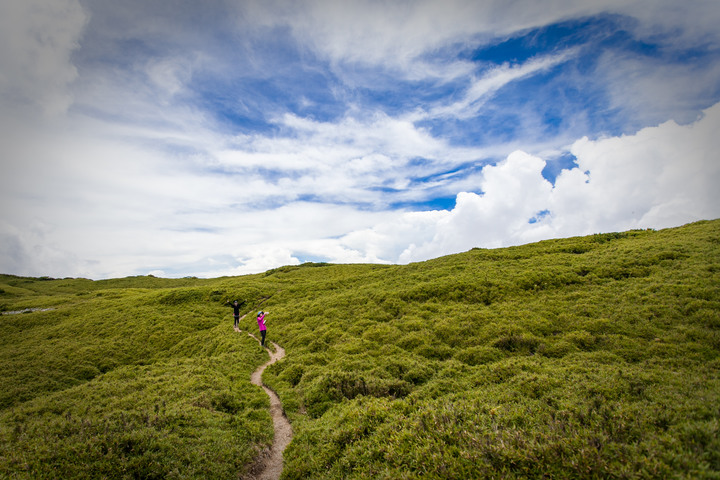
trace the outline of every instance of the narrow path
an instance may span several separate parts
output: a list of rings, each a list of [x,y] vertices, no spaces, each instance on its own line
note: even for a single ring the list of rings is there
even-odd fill
[[[262,455],[251,468],[244,480],[279,480],[283,467],[283,452],[292,439],[292,428],[284,412],[278,395],[262,382],[262,374],[266,367],[285,357],[285,350],[275,343],[271,342],[275,351],[265,348],[270,356],[270,360],[258,368],[251,376],[251,383],[258,386],[262,387],[270,399],[270,412],[274,427],[274,435],[272,447],[269,452]],[[248,332],[247,334],[259,342],[256,336]],[[235,332],[241,332],[239,328],[235,328]]]
[[[50,311],[54,310],[54,307],[51,307],[47,308],[28,308],[21,310],[0,312],[1,315],[11,315],[28,313],[37,312],[41,312]]]

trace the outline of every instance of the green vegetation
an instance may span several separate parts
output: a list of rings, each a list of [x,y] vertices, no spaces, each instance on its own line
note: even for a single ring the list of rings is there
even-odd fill
[[[250,337],[232,332],[231,309],[221,305],[229,295],[223,281],[163,280],[149,277],[93,282],[86,280],[56,280],[50,281],[4,276],[0,278],[4,311],[54,306],[52,311],[0,316],[0,360],[3,388],[0,392],[0,478],[233,478],[250,464],[260,449],[272,443],[272,428],[266,394],[249,383],[250,374],[267,356]],[[251,288],[232,288],[232,292],[251,299],[257,292]]]
[[[222,305],[226,299],[240,298],[271,311],[268,338],[286,348],[286,359],[267,368],[263,379],[279,393],[296,435],[285,453],[284,478],[720,478],[720,220],[659,231],[634,231],[541,242],[519,247],[469,252],[404,266],[304,264],[237,278],[171,280],[145,277],[101,281],[36,279],[0,276],[0,311],[53,307],[54,310],[0,316],[0,478],[231,478],[243,473],[273,436],[266,395],[249,383],[250,373],[268,357],[252,338],[232,332],[231,309]],[[240,328],[256,331],[250,314]]]

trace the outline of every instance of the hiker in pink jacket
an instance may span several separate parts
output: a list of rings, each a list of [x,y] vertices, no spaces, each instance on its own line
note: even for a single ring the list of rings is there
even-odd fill
[[[261,346],[264,347],[266,335],[265,315],[270,312],[259,311],[257,318],[258,325],[261,335]]]

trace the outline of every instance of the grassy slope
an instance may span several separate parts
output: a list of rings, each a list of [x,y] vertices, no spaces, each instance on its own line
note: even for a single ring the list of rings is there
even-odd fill
[[[267,369],[264,379],[280,393],[296,434],[286,453],[285,478],[511,478],[548,476],[556,478],[720,477],[720,220],[657,232],[639,231],[550,241],[500,250],[478,250],[406,266],[348,265],[308,265],[275,269],[263,275],[207,280],[166,280],[143,277],[105,281],[0,278],[0,304],[4,310],[56,306],[54,311],[0,317],[0,382],[0,476],[227,478],[240,471],[271,438],[271,425],[263,392],[249,384],[249,374],[265,357],[248,336],[232,334],[226,298],[247,298],[254,307],[267,296],[269,338],[286,347],[287,359]],[[255,328],[251,318],[241,328]]]
[[[230,328],[232,309],[220,306],[225,299],[224,280],[161,280],[148,277],[94,282],[83,280],[42,281],[4,277],[0,280],[5,310],[17,310],[21,308],[55,306],[56,310],[0,317],[0,359],[3,389],[0,393],[0,478],[15,475],[24,478],[232,478],[253,460],[257,450],[271,442],[272,430],[266,394],[249,384],[250,373],[267,357],[249,337],[236,334]],[[230,289],[251,299],[255,289],[234,288]]]

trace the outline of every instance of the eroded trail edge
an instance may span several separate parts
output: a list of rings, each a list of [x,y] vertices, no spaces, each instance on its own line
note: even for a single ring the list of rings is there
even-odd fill
[[[251,376],[251,383],[258,386],[262,387],[270,399],[270,413],[273,421],[274,429],[273,443],[270,451],[263,454],[251,468],[246,480],[279,480],[283,467],[283,452],[292,439],[292,428],[284,413],[279,397],[276,393],[262,382],[262,375],[266,367],[285,357],[285,350],[275,343],[271,342],[275,352],[265,347],[270,356],[270,360],[258,368]],[[249,333],[249,335],[258,340],[255,336]]]

